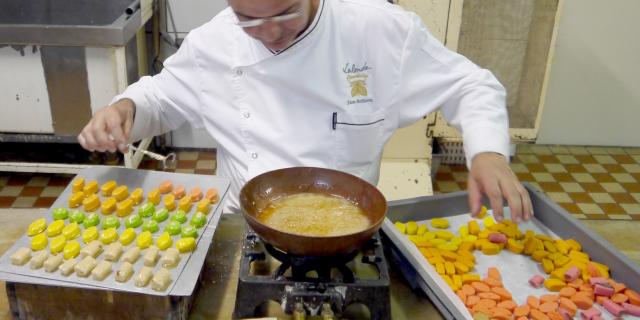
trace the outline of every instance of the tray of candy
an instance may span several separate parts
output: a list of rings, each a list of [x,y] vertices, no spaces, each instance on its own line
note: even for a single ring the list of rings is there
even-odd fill
[[[80,172],[41,219],[35,220],[24,234],[0,259],[0,273],[8,281],[22,281],[36,284],[57,285],[86,288],[90,287],[159,295],[190,295],[193,290],[222,211],[220,204],[229,186],[229,180],[214,176],[160,172],[110,167],[91,167]]]
[[[462,192],[390,202],[387,218],[382,227],[385,240],[393,261],[397,264],[410,282],[428,295],[445,318],[450,319],[519,318],[515,316],[525,314],[524,319],[552,319],[558,316],[592,319],[607,319],[617,317],[624,319],[636,319],[640,308],[640,268],[606,241],[586,228],[543,194],[530,186],[525,185],[531,197],[536,219],[519,225],[510,222],[496,223],[490,209],[482,219],[474,219],[468,214],[467,193]],[[492,300],[496,302],[485,301],[478,305],[478,300]]]

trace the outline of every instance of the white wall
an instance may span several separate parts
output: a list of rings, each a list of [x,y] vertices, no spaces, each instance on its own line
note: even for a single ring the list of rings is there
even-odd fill
[[[537,143],[544,144],[597,145],[614,146],[640,146],[640,0],[619,0],[613,1],[591,0],[566,0],[561,15],[554,59],[551,68],[548,90],[543,111]]]

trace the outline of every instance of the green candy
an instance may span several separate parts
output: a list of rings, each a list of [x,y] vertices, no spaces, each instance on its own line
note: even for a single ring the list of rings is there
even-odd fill
[[[165,228],[165,231],[169,233],[171,236],[180,234],[181,230],[181,226],[180,222],[176,221],[170,221]]]
[[[169,213],[167,209],[163,208],[161,209],[160,209],[154,213],[152,219],[158,222],[162,222],[169,218]]]
[[[117,218],[113,216],[107,216],[102,222],[102,229],[105,230],[111,228],[118,229],[120,226],[120,220]]]
[[[183,223],[187,221],[187,217],[186,213],[182,210],[178,210],[176,213],[171,216],[171,220],[174,221],[176,221],[182,224]]]
[[[148,231],[152,233],[158,232],[159,228],[157,221],[153,220],[147,220],[149,221],[145,221],[142,227],[143,232],[144,231]]]
[[[141,216],[137,215],[131,215],[125,219],[125,226],[128,228],[136,228],[142,225],[143,224],[143,220]]]
[[[144,204],[139,208],[138,212],[141,217],[150,217],[154,214],[155,210],[155,206],[151,203],[148,202]]]
[[[55,208],[53,211],[53,216],[54,220],[63,220],[67,219],[68,215],[68,210],[65,208]]]
[[[200,212],[197,212],[192,218],[190,222],[191,225],[197,228],[201,228],[202,227],[206,224],[207,220],[207,219],[206,215]]]
[[[85,228],[89,228],[93,226],[97,226],[100,222],[100,219],[97,213],[91,213],[84,219],[83,224]]]
[[[182,226],[181,234],[182,238],[193,237],[191,238],[196,238],[198,235],[197,230],[195,227],[191,226],[184,226],[183,228]]]
[[[82,211],[78,210],[73,210],[70,214],[70,221],[75,223],[80,224],[85,220],[85,215]]]

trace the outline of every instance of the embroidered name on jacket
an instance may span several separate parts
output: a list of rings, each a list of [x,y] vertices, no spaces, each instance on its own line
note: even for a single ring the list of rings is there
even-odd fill
[[[347,99],[347,105],[355,104],[360,103],[369,103],[373,102],[373,98],[369,97],[367,86],[367,80],[369,76],[368,71],[374,69],[368,66],[366,62],[360,66],[352,63],[346,63],[342,70],[346,77],[346,79],[350,85],[351,89],[351,97],[356,99]],[[364,98],[357,98],[362,97]]]

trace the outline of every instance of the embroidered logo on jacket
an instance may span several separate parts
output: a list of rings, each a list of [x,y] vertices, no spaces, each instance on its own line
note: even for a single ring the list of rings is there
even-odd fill
[[[366,62],[361,66],[351,63],[346,63],[342,71],[346,74],[346,79],[349,83],[351,88],[351,97],[368,97],[369,95],[367,87],[368,71],[374,68],[369,67]],[[348,105],[352,104],[361,103],[373,102],[372,98],[348,99],[347,102]]]

